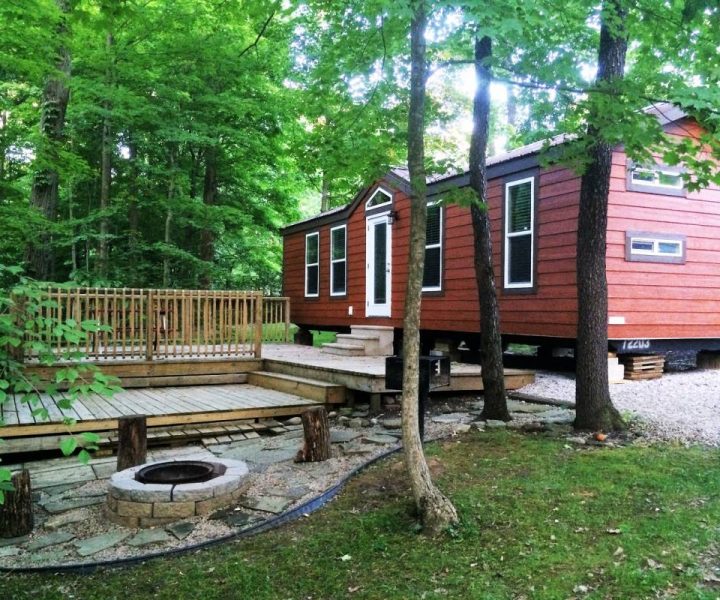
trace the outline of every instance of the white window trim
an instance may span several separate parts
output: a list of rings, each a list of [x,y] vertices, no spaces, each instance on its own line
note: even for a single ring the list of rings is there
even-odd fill
[[[504,270],[503,287],[506,289],[525,289],[534,287],[535,255],[535,231],[534,233],[535,224],[534,220],[535,214],[535,176],[529,177],[505,183],[504,240]],[[521,232],[510,232],[510,188],[521,185],[529,182],[531,187],[530,226],[529,230]],[[510,283],[509,240],[514,237],[527,236],[528,234],[531,238],[530,251],[530,282]]]
[[[392,204],[393,194],[385,188],[378,187],[369,199],[365,202],[365,210],[373,210],[382,207],[388,206]],[[374,199],[379,193],[382,193],[388,197],[388,201],[372,206],[370,205]]]
[[[345,296],[347,293],[347,225],[342,225],[331,228],[330,233],[330,296]],[[333,232],[341,229],[345,230],[343,254],[343,259],[333,259]],[[341,262],[345,262],[345,279],[343,283],[343,288],[342,292],[334,292],[335,285],[333,265]]]
[[[439,231],[439,242],[435,244],[425,244],[425,252],[429,249],[440,248],[439,259],[439,278],[440,284],[437,286],[422,286],[422,292],[433,292],[442,291],[443,273],[443,245],[444,237],[443,233],[444,217],[444,211],[441,205],[440,207],[439,216],[440,214]],[[435,202],[429,202],[427,206],[429,208],[438,204],[436,200]]]
[[[683,241],[675,239],[673,240],[669,239],[655,238],[637,236],[637,237],[630,237],[630,251],[632,255],[640,255],[664,257],[683,257]],[[672,244],[677,246],[677,252],[669,253],[660,251],[660,244]],[[632,248],[635,242],[649,243],[653,246],[652,250],[645,250]]]
[[[305,239],[305,297],[319,297],[320,283],[320,270],[319,266],[320,262],[320,236],[319,232],[315,232],[306,234]],[[317,293],[308,293],[308,267],[313,267],[313,266],[317,267],[317,271],[318,275],[317,280]],[[311,237],[317,238],[317,262],[313,263],[308,263],[308,244]]]
[[[661,166],[653,167],[646,167],[636,166],[631,169],[631,180],[634,185],[645,186],[655,188],[675,190],[680,191],[684,189],[685,184],[680,172],[662,168]],[[659,175],[661,174],[669,175],[679,178],[679,185],[672,185],[664,184],[659,181]],[[655,179],[652,181],[635,179],[635,174],[641,172],[654,174]]]

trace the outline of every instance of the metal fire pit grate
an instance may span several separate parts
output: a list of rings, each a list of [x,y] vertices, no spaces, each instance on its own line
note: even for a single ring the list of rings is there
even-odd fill
[[[139,470],[134,478],[141,483],[156,484],[181,484],[206,482],[225,473],[224,465],[200,461],[174,461],[149,465]]]

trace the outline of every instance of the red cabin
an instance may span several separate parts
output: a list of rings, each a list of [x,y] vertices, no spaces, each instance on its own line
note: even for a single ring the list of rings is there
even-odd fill
[[[660,164],[635,166],[619,148],[614,152],[609,208],[606,258],[609,302],[608,336],[617,351],[658,350],[681,339],[698,348],[720,349],[720,189],[714,186],[699,192],[687,192],[679,169]],[[385,325],[401,334],[410,217],[408,172],[396,169],[358,194],[349,204],[284,228],[284,294],[291,298],[292,320],[302,328],[346,331],[353,325]],[[574,345],[577,319],[576,248],[580,177],[566,167],[541,168],[538,158],[542,143],[526,146],[488,160],[488,195],[495,259],[495,270],[504,340],[559,347]],[[479,333],[479,311],[473,261],[473,237],[469,209],[435,203],[448,188],[468,185],[467,174],[430,180],[428,190],[429,208],[421,326],[425,341],[446,337],[474,346]],[[664,126],[671,135],[683,136],[698,134],[699,126],[675,108],[665,112]]]

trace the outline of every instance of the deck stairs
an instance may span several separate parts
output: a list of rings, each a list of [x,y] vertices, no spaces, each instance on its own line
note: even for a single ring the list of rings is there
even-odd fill
[[[257,371],[248,374],[248,384],[294,395],[321,403],[330,404],[339,404],[345,402],[345,386],[324,381],[282,373],[263,371]]]
[[[344,356],[387,356],[393,354],[393,341],[394,331],[392,327],[382,326],[352,325],[350,334],[337,334],[336,342],[322,344],[322,352]]]

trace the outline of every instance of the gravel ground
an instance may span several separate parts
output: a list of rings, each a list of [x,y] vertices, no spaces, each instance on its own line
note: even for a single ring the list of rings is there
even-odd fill
[[[676,441],[682,443],[700,443],[718,447],[720,443],[720,371],[704,370],[665,373],[661,379],[640,381],[627,381],[609,386],[614,405],[621,411],[630,413],[641,421],[648,435],[654,439]],[[537,371],[536,382],[517,391],[545,398],[574,401],[575,381],[573,374]]]

